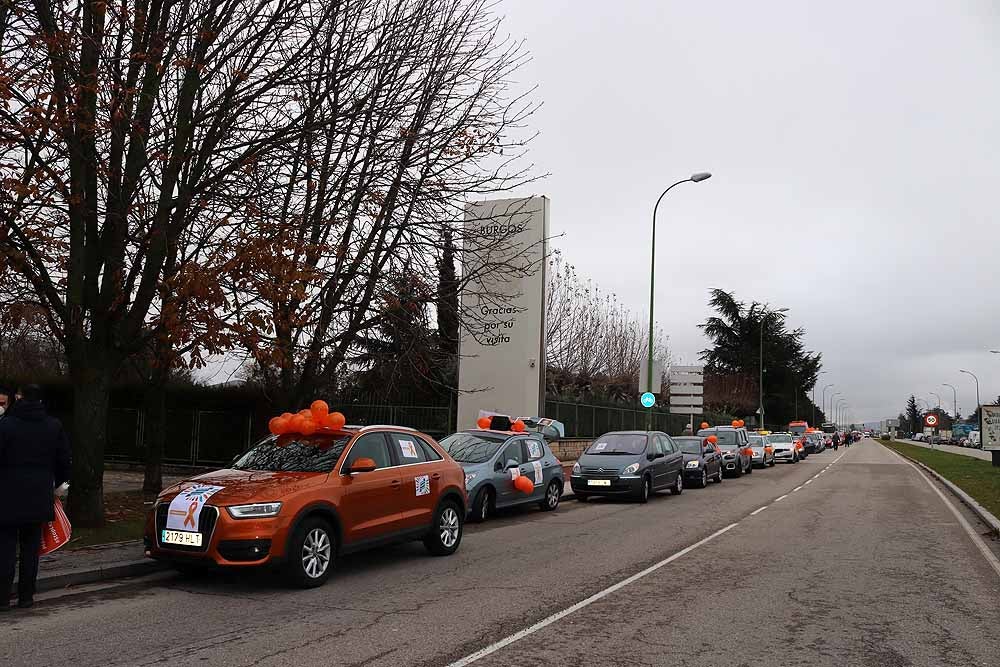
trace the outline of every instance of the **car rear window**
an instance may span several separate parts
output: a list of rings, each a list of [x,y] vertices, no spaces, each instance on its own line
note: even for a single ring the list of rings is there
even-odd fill
[[[749,436],[750,445],[759,446],[763,444],[763,436]]]
[[[586,450],[585,454],[641,454],[646,450],[647,442],[647,434],[612,433],[601,436]]]
[[[769,436],[772,443],[792,443],[792,436],[785,434],[783,436],[782,434]]]
[[[309,436],[288,434],[279,436],[272,436],[260,442],[238,458],[232,463],[231,468],[241,470],[304,472],[331,472],[352,436],[334,436],[325,434]]]
[[[680,437],[675,437],[673,440],[675,444],[679,445],[681,452],[689,454],[700,454],[702,450],[702,438]]]
[[[727,446],[734,447],[738,445],[738,441],[737,432],[734,430],[726,430],[722,429],[716,430],[707,430],[699,431],[699,435],[709,436],[714,434],[717,438],[717,444],[721,447],[725,447]]]
[[[448,436],[438,442],[452,458],[461,463],[482,463],[491,459],[508,438],[503,436],[493,436],[489,434],[460,432]]]

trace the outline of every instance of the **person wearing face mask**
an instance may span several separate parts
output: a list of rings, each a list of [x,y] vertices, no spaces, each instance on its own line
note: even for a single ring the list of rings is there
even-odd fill
[[[36,385],[28,385],[17,392],[14,403],[0,421],[0,531],[0,587],[0,613],[10,609],[7,595],[12,588],[18,549],[21,555],[18,582],[18,607],[32,607],[38,570],[39,554],[43,525],[54,520],[54,490],[68,480],[70,471],[70,454],[69,441],[61,423],[47,413],[42,403],[41,389]]]
[[[12,393],[5,387],[0,384],[0,419],[2,419],[6,412],[10,407],[12,400]]]

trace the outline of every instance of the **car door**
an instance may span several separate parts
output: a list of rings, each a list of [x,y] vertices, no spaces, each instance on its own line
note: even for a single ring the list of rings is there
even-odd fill
[[[554,457],[548,453],[544,444],[541,440],[534,438],[522,438],[521,442],[523,447],[523,454],[525,462],[522,468],[522,474],[527,474],[534,484],[534,490],[530,497],[534,500],[543,500],[548,485],[554,475],[555,462]]]
[[[704,465],[708,476],[714,476],[720,473],[722,466],[722,461],[714,446],[709,443],[703,443],[702,446]]]
[[[437,500],[440,496],[443,467],[447,464],[434,449],[415,432],[388,431],[389,446],[392,454],[397,459],[401,482],[400,507],[402,530],[415,529],[429,526],[432,522]]]
[[[664,459],[664,465],[666,470],[667,484],[670,485],[676,483],[677,477],[682,474],[684,463],[683,454],[680,449],[668,435],[663,435]]]
[[[671,483],[668,464],[666,455],[669,450],[664,435],[660,434],[656,434],[650,438],[650,443],[647,449],[647,454],[653,454],[655,458],[650,464],[654,471],[654,488],[659,489],[666,488]]]
[[[495,459],[494,468],[494,485],[496,489],[496,503],[498,507],[505,506],[518,501],[524,494],[513,487],[511,469],[507,467],[509,461],[517,464],[513,469],[517,470],[517,474],[521,474],[521,468],[525,461],[521,439],[515,438],[507,441]]]
[[[338,509],[343,525],[343,538],[346,545],[386,536],[400,529],[401,514],[400,509],[402,494],[400,475],[390,452],[386,435],[380,432],[361,434],[351,445],[338,472],[342,477],[344,491]],[[350,474],[350,467],[358,458],[370,458],[376,462],[376,470],[370,472]]]

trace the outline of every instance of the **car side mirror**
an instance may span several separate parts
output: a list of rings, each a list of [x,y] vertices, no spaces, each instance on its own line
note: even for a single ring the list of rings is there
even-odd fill
[[[505,464],[506,469],[511,469],[519,467],[520,464],[516,461],[512,459],[508,459]]]
[[[665,454],[662,452],[656,452],[654,455],[654,459],[657,459],[665,457]]]
[[[371,472],[377,469],[376,462],[370,458],[362,457],[355,460],[351,465],[349,469],[349,474],[364,473]]]
[[[651,461],[655,459],[657,455],[653,452],[651,452],[646,455],[647,460]]]

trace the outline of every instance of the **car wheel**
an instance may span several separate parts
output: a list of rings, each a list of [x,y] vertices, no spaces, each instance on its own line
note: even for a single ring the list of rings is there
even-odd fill
[[[297,528],[290,542],[286,567],[286,575],[293,585],[303,588],[312,588],[322,585],[331,576],[336,552],[336,538],[328,522],[319,517],[305,519]]]
[[[651,481],[649,477],[644,477],[639,492],[637,499],[639,503],[647,503],[651,494]]]
[[[562,494],[563,484],[557,479],[553,479],[547,487],[544,500],[539,502],[539,507],[544,511],[552,511],[558,508]]]
[[[683,477],[682,473],[678,472],[674,485],[670,489],[672,495],[680,495],[683,491]]]
[[[494,510],[493,503],[493,494],[490,487],[484,486],[476,495],[470,516],[470,520],[477,523],[485,521]]]
[[[799,458],[797,454],[793,454],[792,462],[793,464],[797,464],[799,462]]]
[[[774,467],[776,463],[774,458],[772,455],[769,466]]]
[[[734,476],[737,477],[741,477],[743,474],[743,469],[742,464],[739,464],[735,469]]]
[[[702,475],[698,488],[705,488],[708,483],[708,479],[707,470],[703,468]]]
[[[753,470],[753,465],[751,460],[746,469],[746,474],[752,474]]]
[[[442,503],[435,513],[434,520],[431,528],[424,540],[424,545],[433,556],[445,556],[453,554],[458,548],[461,541],[463,529],[463,520],[458,507],[454,502],[449,500]]]
[[[723,481],[724,477],[722,468],[720,466],[719,470],[716,476],[715,481],[717,484],[721,484]]]

